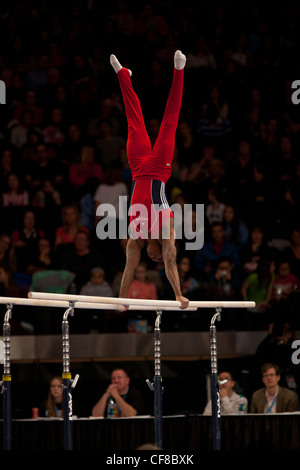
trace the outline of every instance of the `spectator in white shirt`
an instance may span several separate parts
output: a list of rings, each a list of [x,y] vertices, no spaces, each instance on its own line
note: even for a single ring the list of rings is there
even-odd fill
[[[226,380],[226,382],[220,385],[220,395],[221,415],[238,414],[243,413],[247,413],[248,407],[248,402],[247,398],[238,394],[234,390],[235,382],[230,372],[224,371],[219,374],[219,382]],[[209,400],[203,412],[204,415],[208,415],[212,414],[212,405],[211,400]]]

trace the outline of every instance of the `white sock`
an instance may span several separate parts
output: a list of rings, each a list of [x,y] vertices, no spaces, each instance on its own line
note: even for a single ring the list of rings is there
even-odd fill
[[[117,73],[123,68],[121,64],[119,62],[115,55],[111,55],[110,58],[110,62],[116,73]],[[130,76],[132,75],[132,72],[128,69]]]
[[[176,69],[180,70],[184,68],[186,63],[186,57],[181,51],[177,50],[175,53],[174,58],[174,65]]]

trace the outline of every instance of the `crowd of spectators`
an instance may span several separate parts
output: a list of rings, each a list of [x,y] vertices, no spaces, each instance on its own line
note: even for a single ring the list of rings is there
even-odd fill
[[[126,240],[100,240],[96,233],[96,208],[105,201],[114,204],[118,218],[118,196],[130,197],[131,178],[126,153],[127,127],[122,97],[108,58],[112,52],[133,71],[132,80],[140,98],[150,138],[155,141],[171,81],[174,51],[179,48],[187,57],[183,102],[178,129],[172,176],[166,188],[170,204],[205,204],[204,245],[200,250],[184,250],[184,240],[178,240],[178,260],[185,295],[192,299],[249,299],[257,301],[257,308],[239,319],[239,327],[262,327],[282,315],[297,327],[297,293],[300,276],[300,113],[291,100],[293,80],[298,79],[300,70],[296,59],[300,40],[297,26],[298,12],[293,2],[285,2],[284,16],[279,5],[270,8],[251,2],[231,2],[222,6],[205,2],[185,2],[178,13],[171,2],[80,1],[74,3],[51,1],[16,1],[1,5],[0,79],[6,83],[6,105],[1,107],[0,152],[1,219],[0,224],[0,294],[26,296],[29,289],[49,288],[45,274],[52,272],[51,283],[77,293],[82,292],[97,267],[108,291],[117,296],[125,260]],[[173,298],[162,265],[152,265],[149,259],[147,265],[149,283],[155,283],[158,298]]]

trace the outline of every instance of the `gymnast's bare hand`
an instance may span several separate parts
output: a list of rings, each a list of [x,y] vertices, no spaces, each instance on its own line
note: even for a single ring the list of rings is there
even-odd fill
[[[183,309],[187,308],[189,304],[189,300],[183,296],[181,294],[180,296],[176,296],[176,301],[179,301],[181,303],[181,307],[179,308]]]
[[[124,313],[129,309],[129,305],[123,305],[121,302],[120,305],[117,306],[116,310],[122,313]]]

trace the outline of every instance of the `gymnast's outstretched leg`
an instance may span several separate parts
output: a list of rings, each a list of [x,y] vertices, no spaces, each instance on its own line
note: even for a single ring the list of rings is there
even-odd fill
[[[152,153],[154,158],[159,158],[161,164],[167,164],[171,165],[174,154],[175,146],[175,137],[178,123],[182,100],[184,75],[184,69],[186,62],[186,56],[180,52],[182,51],[176,50],[174,57],[174,71],[172,84],[168,98],[165,110],[157,139],[154,145]]]
[[[136,164],[140,163],[140,160],[151,151],[151,143],[146,129],[139,99],[133,88],[131,81],[131,71],[121,66],[115,55],[110,55],[110,62],[117,74],[124,102],[128,126],[127,151],[128,160],[131,168]]]

